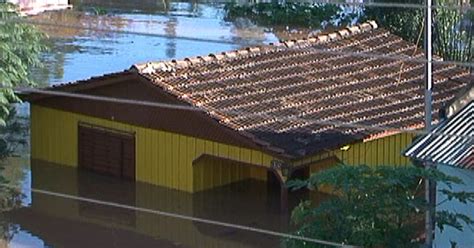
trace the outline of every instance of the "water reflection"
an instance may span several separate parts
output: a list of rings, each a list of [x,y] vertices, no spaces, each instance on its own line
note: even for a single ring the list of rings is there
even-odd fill
[[[115,12],[131,12],[129,11],[147,13],[170,13],[174,15],[179,15],[192,17],[201,16],[202,14],[202,9],[200,5],[203,1],[193,0],[188,2],[182,1],[176,1],[164,0],[160,1],[150,0],[143,0],[139,2],[135,1],[125,0],[105,1],[101,0],[71,0],[71,4],[77,8],[82,10],[95,9],[111,10]]]
[[[281,243],[278,238],[235,229],[123,209],[45,195],[32,192],[30,206],[7,212],[3,218],[7,220],[10,227],[17,227],[20,232],[28,232],[53,247],[107,247],[113,242],[119,247],[128,247],[132,246],[145,247],[155,246],[162,247],[275,247]],[[135,183],[72,168],[38,161],[32,161],[31,170],[32,178],[31,187],[67,194],[162,211],[277,231],[285,232],[289,231],[288,216],[280,214],[279,191],[264,182],[253,180],[247,180],[205,191],[192,194],[142,183]],[[290,193],[291,207],[299,202],[300,197]],[[8,231],[12,236],[8,240],[14,239],[14,234]]]
[[[274,35],[261,29],[250,23],[237,23],[223,21],[223,15],[222,4],[201,4],[196,1],[190,2],[150,1],[123,1],[123,5],[113,2],[114,7],[124,7],[119,11],[107,8],[112,4],[108,1],[73,1],[76,7],[74,10],[47,12],[30,18],[35,22],[46,23],[56,23],[63,26],[36,25],[48,35],[51,49],[43,55],[44,68],[34,70],[32,74],[36,81],[44,85],[83,79],[130,68],[132,64],[148,61],[164,60],[209,54],[277,40]],[[172,36],[207,39],[220,41],[235,42],[235,45],[218,43],[184,40]],[[106,30],[126,31],[162,35],[167,37],[156,37],[110,32]],[[148,9],[152,12],[137,12],[136,9]],[[81,6],[95,6],[94,8]]]
[[[2,187],[0,187],[0,247],[8,247],[7,244],[12,242],[14,238],[19,232],[18,227],[6,221],[5,214],[7,212],[20,208],[23,202],[27,202],[30,200],[21,190]],[[17,157],[11,157],[6,159],[2,159],[0,162],[0,183],[4,183],[21,187],[24,181],[28,181],[27,173],[24,169],[24,164],[25,160]]]

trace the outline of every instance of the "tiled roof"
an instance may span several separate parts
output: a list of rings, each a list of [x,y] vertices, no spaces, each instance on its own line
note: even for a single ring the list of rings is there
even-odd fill
[[[138,64],[133,67],[158,86],[186,102],[203,109],[223,124],[240,132],[268,142],[270,146],[282,148],[286,154],[298,157],[305,156],[322,149],[329,149],[358,140],[371,139],[390,134],[378,131],[321,125],[321,121],[332,121],[356,124],[386,126],[397,128],[422,127],[424,106],[424,64],[417,61],[399,61],[400,57],[423,59],[423,52],[415,45],[377,26],[374,21],[303,40],[296,40],[199,57],[187,58],[183,60]],[[434,64],[434,109],[451,100],[458,90],[464,87],[472,81],[468,70],[452,65]],[[353,53],[368,53],[398,58],[374,58],[357,56]],[[335,52],[329,55],[321,50]]]
[[[472,101],[450,118],[440,123],[437,127],[433,129],[431,133],[423,136],[418,139],[405,151],[405,155],[422,161],[427,161],[435,163],[465,168],[474,169],[474,101]]]

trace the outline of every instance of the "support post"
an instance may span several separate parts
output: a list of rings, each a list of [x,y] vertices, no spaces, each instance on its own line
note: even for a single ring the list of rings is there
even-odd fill
[[[426,131],[430,131],[431,127],[432,119],[432,75],[433,75],[432,70],[432,0],[426,0],[425,19],[425,29],[424,46],[426,63],[425,66],[425,125]]]
[[[431,129],[432,117],[432,55],[432,0],[425,0],[425,21],[424,25],[425,29],[424,46],[426,63],[425,66],[425,129],[428,133]],[[433,244],[434,214],[435,207],[433,194],[436,192],[436,186],[429,180],[425,180],[425,196],[428,206],[425,216],[425,246],[428,248],[432,248]],[[426,169],[432,168],[430,163],[424,163]],[[433,191],[434,186],[434,193]]]

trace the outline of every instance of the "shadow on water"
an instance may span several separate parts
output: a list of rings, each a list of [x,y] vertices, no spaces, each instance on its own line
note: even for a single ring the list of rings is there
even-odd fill
[[[279,238],[247,231],[197,222],[115,207],[101,205],[32,192],[30,205],[7,212],[4,216],[8,223],[34,235],[50,247],[107,247],[114,243],[116,247],[253,247],[278,247],[281,241]],[[31,187],[61,193],[167,212],[282,232],[289,232],[288,215],[280,213],[279,189],[266,182],[254,180],[247,180],[192,194],[184,192],[137,182],[124,181],[114,178],[60,165],[54,165],[38,161],[32,161],[31,170]],[[301,199],[301,195],[290,193],[290,207],[295,206]]]

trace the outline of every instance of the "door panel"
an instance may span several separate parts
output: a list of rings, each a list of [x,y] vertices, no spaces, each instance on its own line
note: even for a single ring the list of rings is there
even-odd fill
[[[100,173],[133,180],[135,179],[135,137],[130,134],[120,133],[110,130],[79,125],[78,132],[78,161],[79,167]]]

